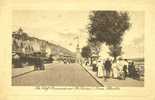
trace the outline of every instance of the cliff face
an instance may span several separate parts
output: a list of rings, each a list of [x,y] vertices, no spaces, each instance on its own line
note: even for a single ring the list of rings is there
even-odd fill
[[[47,41],[39,39],[35,37],[31,37],[27,35],[29,34],[23,32],[23,30],[21,29],[17,30],[19,31],[13,32],[12,37],[12,52],[18,52],[26,54],[31,54],[35,52],[39,52],[46,53],[46,56],[53,55],[59,55],[68,56],[72,56],[72,57],[76,55],[70,51],[69,50],[58,45],[56,45]]]

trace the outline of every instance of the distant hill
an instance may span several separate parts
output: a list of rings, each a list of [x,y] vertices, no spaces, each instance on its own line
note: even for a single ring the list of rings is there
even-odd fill
[[[51,54],[53,55],[57,55],[70,56],[75,57],[75,53],[74,53],[69,50],[65,48],[55,44],[48,41],[44,40],[34,37],[27,35],[29,34],[22,31],[24,30],[20,29],[19,30],[15,32],[14,31],[12,35],[13,41],[12,45],[13,47],[13,51],[17,51],[20,50],[18,51],[23,52],[23,50],[29,53],[31,52],[35,52],[35,49],[38,47],[39,48],[41,52],[46,52],[47,47],[49,49],[50,49]]]

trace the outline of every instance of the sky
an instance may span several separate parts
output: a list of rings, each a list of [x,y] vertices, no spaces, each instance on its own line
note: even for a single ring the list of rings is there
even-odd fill
[[[24,32],[28,33],[28,35],[43,39],[56,44],[64,47],[74,52],[76,51],[77,40],[76,37],[79,37],[80,45],[79,43],[80,47],[81,48],[86,45],[87,45],[88,34],[87,30],[87,26],[89,22],[89,17],[90,11],[84,11],[62,10],[56,10],[52,11],[46,10],[14,10],[12,13],[12,30],[15,31],[19,29],[20,27],[23,28]],[[129,12],[130,22],[132,24],[129,30],[126,31],[123,37],[122,46],[122,51],[124,52],[123,56],[126,57],[130,58],[137,57],[144,57],[144,38],[145,26],[144,28],[145,23],[144,12],[131,12],[133,11]],[[108,56],[107,51],[108,53],[108,47],[103,44],[102,48],[102,52],[100,54],[103,56]]]

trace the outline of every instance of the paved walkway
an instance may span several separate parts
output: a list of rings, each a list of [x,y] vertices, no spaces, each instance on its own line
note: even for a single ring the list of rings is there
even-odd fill
[[[21,68],[12,68],[12,78],[16,77],[20,75],[28,73],[33,71],[34,70],[34,66],[25,66]]]
[[[21,75],[23,75],[34,71],[34,66],[25,66],[21,68],[12,68],[12,78],[17,77]],[[50,64],[45,64],[45,66],[48,66]]]
[[[33,71],[33,72],[22,75],[19,76],[12,79],[12,85],[15,86],[32,86],[43,85],[48,86],[46,85],[53,86],[73,86],[77,87],[81,86],[92,87],[99,87],[101,86],[86,70],[78,64],[74,64],[76,63],[72,64],[53,64],[45,65],[45,70]]]
[[[93,72],[92,69],[92,67],[90,66],[82,66],[86,69],[84,70],[87,70],[88,73],[92,75],[92,77],[93,77],[101,84],[107,87],[107,86],[120,87],[143,87],[144,85],[144,81],[141,81],[135,80],[131,78],[126,78],[126,80],[112,79],[113,78],[107,79],[105,82],[104,78],[98,78],[97,76],[97,72]]]

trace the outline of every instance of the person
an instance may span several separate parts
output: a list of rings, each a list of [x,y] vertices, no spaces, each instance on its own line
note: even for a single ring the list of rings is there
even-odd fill
[[[114,61],[112,65],[112,69],[113,77],[115,79],[119,78],[118,77],[119,70],[118,65],[118,61]]]
[[[104,77],[103,76],[103,66],[100,60],[99,60],[97,64],[98,71],[97,72],[97,76],[100,78]]]
[[[125,77],[126,79],[128,72],[128,63],[127,59],[124,59],[123,64],[123,69]]]
[[[136,69],[133,61],[131,64],[131,78],[135,79],[136,77]]]
[[[109,61],[109,57],[105,62],[104,66],[105,68],[106,73],[105,78],[105,79],[110,77],[111,65],[112,65],[110,59]]]
[[[97,71],[96,68],[96,64],[97,64],[96,60],[93,60],[92,64],[93,68],[93,71]]]
[[[133,74],[131,73],[133,73],[132,68],[132,62],[129,62],[128,69],[128,73],[129,77],[133,78],[132,77]]]

